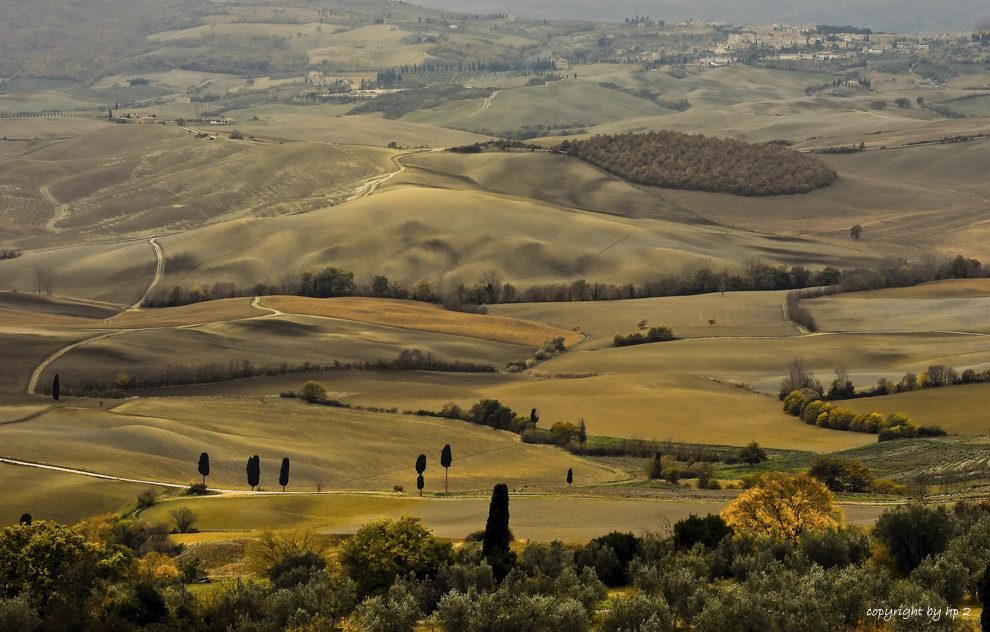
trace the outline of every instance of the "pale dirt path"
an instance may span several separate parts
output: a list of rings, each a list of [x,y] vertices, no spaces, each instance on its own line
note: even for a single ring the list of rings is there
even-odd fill
[[[156,272],[153,280],[144,294],[139,300],[126,311],[136,311],[141,309],[141,305],[147,298],[163,276],[165,262],[162,249],[157,242],[157,237],[153,237],[148,241],[153,247],[155,251],[157,259],[157,263]],[[115,317],[111,317],[108,321]]]
[[[54,197],[51,193],[48,186],[41,186],[38,190],[42,197],[55,208],[55,212],[52,218],[46,222],[45,227],[53,232],[58,233],[62,232],[62,229],[56,227],[55,224],[64,219],[69,215],[69,205],[62,203]]]
[[[486,98],[484,102],[480,108],[471,114],[470,113],[469,117],[473,117],[489,108],[493,99],[501,90],[495,90],[490,97]]]
[[[128,330],[116,330],[71,344],[58,351],[50,356],[39,365],[34,371],[28,385],[27,394],[32,395],[36,395],[35,390],[42,371],[52,362],[59,358],[69,351],[79,346],[98,340],[121,334]]]
[[[392,158],[393,163],[397,165],[398,169],[388,174],[380,176],[374,176],[372,179],[364,181],[357,186],[351,196],[345,199],[345,202],[360,199],[370,195],[382,184],[393,177],[405,171],[407,167],[399,160],[407,156],[433,152],[442,151],[446,148],[434,148],[430,149],[412,151],[394,156]]]

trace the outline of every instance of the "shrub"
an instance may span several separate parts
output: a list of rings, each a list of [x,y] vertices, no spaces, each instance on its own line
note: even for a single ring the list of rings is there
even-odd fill
[[[316,403],[324,401],[328,398],[328,392],[326,387],[321,383],[314,381],[309,381],[302,387],[301,395],[304,400],[310,403]]]
[[[139,491],[137,498],[137,505],[139,509],[144,509],[153,506],[157,501],[159,494],[159,490],[152,488]]]
[[[435,575],[441,566],[453,560],[453,549],[450,543],[436,538],[415,518],[406,514],[398,520],[384,518],[361,527],[354,536],[346,541],[338,553],[338,560],[346,573],[356,584],[359,595],[379,595],[385,593],[397,577],[415,573],[419,577]]]
[[[908,575],[920,564],[925,557],[942,553],[956,530],[957,520],[943,505],[932,506],[913,503],[908,505],[891,508],[884,511],[877,521],[874,530],[874,535],[885,544],[893,557],[897,571],[903,575]]]
[[[206,484],[202,482],[191,482],[185,493],[188,495],[207,495],[209,492]]]
[[[648,597],[638,593],[629,598],[617,596],[613,599],[612,608],[605,613],[601,620],[601,632],[672,632],[675,628],[673,618],[668,605],[662,595]]]
[[[710,550],[714,550],[724,537],[731,536],[734,532],[733,528],[727,525],[723,518],[716,514],[709,514],[703,518],[693,515],[674,524],[674,542],[679,548],[690,549],[696,544],[700,543]]]

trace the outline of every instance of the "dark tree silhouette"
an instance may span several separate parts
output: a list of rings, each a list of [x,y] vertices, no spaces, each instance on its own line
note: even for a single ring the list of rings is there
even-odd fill
[[[499,555],[508,552],[511,539],[509,528],[509,498],[507,484],[496,484],[493,490],[483,543],[483,555]]]
[[[567,474],[566,480],[567,480],[568,485],[571,485],[573,481],[573,473],[572,468],[569,468]]]
[[[850,236],[855,240],[859,240],[863,232],[863,227],[857,224],[850,229]]]
[[[260,457],[257,455],[249,458],[246,469],[248,482],[253,492],[255,487],[259,485],[260,479]]]
[[[976,590],[977,596],[983,605],[983,609],[980,619],[980,629],[985,632],[990,632],[990,602],[990,565],[988,565],[984,572],[977,581]]]
[[[198,464],[198,472],[202,475],[203,479],[203,483],[205,487],[205,478],[209,475],[210,471],[210,466],[209,457],[208,453],[204,452],[200,456]]]
[[[587,439],[586,425],[584,419],[580,417],[579,421],[578,432],[578,440],[580,444],[586,443]]]
[[[23,525],[30,526],[32,522],[32,517],[29,513],[24,513],[20,518],[20,524]]]
[[[283,493],[284,492],[289,480],[289,473],[290,463],[288,457],[284,457],[282,461],[280,470],[279,479],[279,484],[282,488]]]
[[[417,480],[417,487],[419,491],[421,498],[422,496],[422,491],[425,487],[425,483],[424,478],[422,474],[419,474]]]
[[[509,525],[509,499],[507,485],[499,484],[494,487],[483,542],[483,553],[497,580],[502,582],[514,565],[516,560],[516,554],[510,550],[509,545],[513,537]]]
[[[530,422],[533,424],[534,428],[539,420],[539,417],[537,413],[537,409],[533,408],[531,411],[530,418]]]
[[[52,396],[55,401],[58,401],[60,398],[60,382],[59,375],[56,373],[53,379],[52,390]]]
[[[441,464],[445,469],[445,494],[448,490],[447,479],[448,469],[452,463],[452,458],[451,449],[449,444],[446,444],[442,450],[441,457]]]
[[[416,469],[417,473],[421,475],[426,470],[427,462],[425,454],[421,454],[417,459],[416,465]]]

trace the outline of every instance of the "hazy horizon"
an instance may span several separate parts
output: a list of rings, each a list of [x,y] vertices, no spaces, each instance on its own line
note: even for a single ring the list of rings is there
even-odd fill
[[[638,15],[664,20],[704,20],[727,21],[741,24],[764,23],[834,24],[866,27],[879,31],[907,33],[926,32],[970,31],[990,19],[990,5],[982,0],[956,0],[949,11],[942,5],[923,0],[835,0],[829,3],[821,3],[808,0],[739,0],[729,3],[717,0],[619,0],[605,3],[595,0],[548,0],[535,4],[522,0],[414,0],[412,4],[433,8],[471,12],[502,12],[523,17],[537,18],[618,21]]]

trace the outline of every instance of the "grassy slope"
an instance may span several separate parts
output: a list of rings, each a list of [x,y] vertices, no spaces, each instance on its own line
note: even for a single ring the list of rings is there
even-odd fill
[[[504,304],[491,307],[490,313],[549,323],[564,328],[578,328],[595,339],[588,345],[596,348],[610,344],[616,334],[626,335],[638,330],[638,323],[645,320],[648,328],[661,325],[671,327],[676,338],[723,336],[785,336],[799,334],[797,327],[786,318],[782,307],[786,292],[730,292],[724,295],[716,293],[694,296],[654,298],[605,302]],[[709,324],[709,319],[715,319],[715,326]]]
[[[542,86],[525,87],[501,91],[490,101],[488,107],[483,109],[483,100],[453,103],[428,110],[421,110],[405,115],[403,120],[473,131],[500,131],[515,130],[526,125],[534,127],[541,124],[547,126],[565,125],[577,127],[589,127],[603,123],[645,116],[660,116],[670,112],[652,102],[601,87],[594,83],[562,79]]]
[[[0,463],[0,474],[5,482],[4,502],[0,504],[0,526],[16,525],[23,513],[30,513],[34,520],[51,520],[73,524],[85,517],[100,513],[120,511],[134,504],[138,492],[148,486],[138,484],[100,480],[68,473],[54,472]]]
[[[6,161],[0,169],[0,186],[36,190],[43,199],[69,205],[67,214],[53,224],[59,245],[105,237],[109,233],[119,236],[185,229],[237,217],[279,215],[321,207],[350,194],[352,184],[370,175],[393,170],[389,150],[341,148],[323,144],[254,145],[246,142],[199,139],[177,127],[126,125],[70,139]],[[37,237],[27,243],[36,246],[55,241],[42,228],[55,211],[51,206],[46,217],[27,209],[8,218],[6,229],[17,228],[15,235],[28,233],[25,223]]]
[[[500,368],[510,361],[527,358],[532,352],[532,347],[463,336],[406,329],[353,321],[309,316],[286,315],[272,318],[261,317],[178,328],[138,330],[117,335],[78,347],[51,363],[42,374],[42,380],[47,380],[55,373],[61,373],[64,384],[97,379],[112,382],[119,372],[159,375],[166,364],[194,366],[216,362],[226,363],[248,361],[257,367],[276,367],[286,363],[293,366],[307,362],[319,365],[393,359],[404,349],[418,349],[442,359],[485,364]]]
[[[253,453],[262,456],[262,488],[275,490],[278,464],[284,456],[291,458],[291,490],[314,491],[317,481],[323,481],[327,489],[361,489],[390,490],[394,484],[415,490],[416,472],[413,466],[418,454],[427,453],[430,465],[426,473],[427,491],[441,491],[443,477],[438,464],[441,447],[450,443],[454,457],[449,477],[450,491],[486,490],[495,482],[544,490],[560,489],[568,467],[574,469],[577,479],[600,484],[623,476],[550,447],[523,445],[514,435],[458,421],[408,417],[325,408],[294,401],[222,400],[148,400],[125,403],[112,412],[61,408],[23,424],[0,426],[6,457],[52,463],[130,478],[144,478],[183,484],[197,478],[195,463],[202,450],[211,453],[211,486],[245,489],[244,463]],[[60,436],[56,449],[44,437]]]

